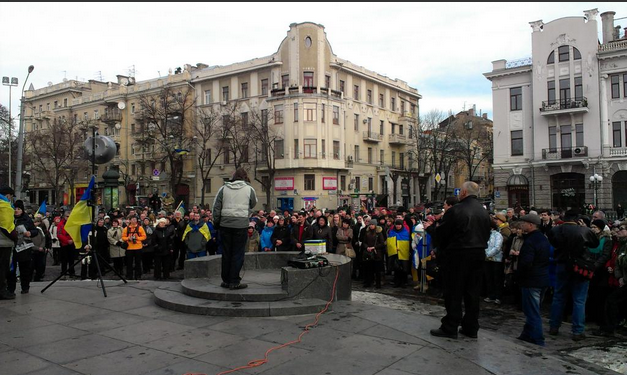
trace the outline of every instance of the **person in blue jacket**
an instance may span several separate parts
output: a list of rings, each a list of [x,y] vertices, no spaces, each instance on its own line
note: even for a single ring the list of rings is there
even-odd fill
[[[273,220],[267,220],[266,226],[264,228],[261,233],[261,250],[264,251],[273,251],[272,235],[274,231],[274,224]]]

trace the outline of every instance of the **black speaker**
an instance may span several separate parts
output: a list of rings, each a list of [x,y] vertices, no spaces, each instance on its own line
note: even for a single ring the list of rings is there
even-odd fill
[[[95,140],[95,164],[102,164],[106,163],[110,161],[115,157],[117,149],[115,142],[111,138],[104,136],[100,135],[96,135]],[[84,144],[85,154],[89,161],[92,157],[94,152],[93,147],[93,137],[88,137]]]

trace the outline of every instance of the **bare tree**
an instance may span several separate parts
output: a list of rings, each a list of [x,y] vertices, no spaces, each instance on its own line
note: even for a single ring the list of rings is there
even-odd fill
[[[41,123],[39,128],[28,133],[25,152],[28,156],[31,168],[38,178],[48,183],[55,192],[55,196],[60,200],[63,187],[67,182],[69,186],[70,206],[75,202],[74,189],[78,174],[87,172],[88,162],[84,156],[83,144],[86,138],[86,133],[89,123],[75,121],[70,111],[69,120],[64,117],[51,119]]]
[[[14,140],[13,134],[9,134],[9,127],[10,121],[8,109],[0,103],[0,156],[0,171],[4,171],[0,175],[0,185],[10,185],[11,178],[8,175],[8,157],[4,157],[9,154],[9,137],[11,137],[12,146],[11,147],[11,163],[14,164],[16,159],[13,154],[14,146]],[[11,126],[12,130],[14,130],[15,126]],[[15,167],[11,169],[15,172]]]
[[[491,158],[491,133],[484,124],[461,116],[453,125],[454,131],[454,137],[453,144],[460,161],[464,164],[467,177],[469,181],[474,181],[476,172],[480,165]]]
[[[235,169],[243,167],[251,162],[250,157],[250,146],[254,143],[250,133],[249,122],[249,112],[240,113],[241,107],[235,102],[221,108],[221,146],[225,155],[225,163],[233,163]]]
[[[202,179],[201,200],[201,205],[205,206],[205,195],[207,180],[209,179],[211,171],[219,158],[223,154],[224,150],[222,139],[223,134],[222,117],[220,113],[212,107],[202,108],[198,110],[198,120],[196,124],[193,128],[192,145],[195,149],[195,154],[199,171]]]
[[[454,128],[449,126],[453,119],[452,115],[445,119],[443,111],[433,110],[426,114],[421,121],[422,129],[422,134],[421,139],[424,143],[424,150],[427,152],[430,169],[433,173],[442,173],[445,177],[449,175],[457,159],[457,156],[454,151],[453,142],[454,138],[453,134]],[[435,183],[431,200],[437,200],[440,196],[440,190],[444,184],[444,196],[446,196],[447,187],[445,183]]]
[[[274,181],[277,169],[276,166],[276,159],[285,157],[285,149],[284,138],[272,127],[268,125],[274,121],[275,116],[269,114],[267,109],[259,109],[255,108],[249,112],[249,125],[251,132],[255,140],[254,144],[255,158],[254,178],[261,184],[266,193],[266,202],[269,207],[273,201]]]
[[[173,194],[177,185],[181,182],[183,174],[183,155],[189,146],[191,130],[193,126],[193,113],[190,109],[194,106],[195,101],[192,88],[188,86],[177,87],[165,86],[155,93],[139,95],[139,101],[140,107],[136,122],[140,125],[139,131],[143,133],[139,138],[138,144],[142,147],[142,151],[151,149],[153,161],[168,162],[170,173],[170,188]]]

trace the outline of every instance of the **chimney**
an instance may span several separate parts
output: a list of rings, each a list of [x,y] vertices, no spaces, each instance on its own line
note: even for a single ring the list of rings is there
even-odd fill
[[[611,11],[601,13],[602,25],[603,45],[613,41],[614,31],[614,17],[617,12]]]
[[[472,111],[472,115],[473,117],[476,116],[476,104],[473,104]]]
[[[487,120],[487,116],[488,114],[487,113],[483,113],[482,116],[483,119]]]

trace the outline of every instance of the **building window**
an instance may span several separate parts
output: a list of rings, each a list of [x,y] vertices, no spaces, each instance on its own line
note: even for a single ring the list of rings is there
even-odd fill
[[[558,49],[559,58],[559,62],[564,62],[569,60],[569,46],[567,45],[563,46],[560,46]]]
[[[403,114],[404,115],[406,111],[405,110],[406,106],[406,102],[405,101],[401,101],[401,114]]]
[[[548,128],[549,132],[549,146],[550,152],[555,152],[557,148],[557,139],[556,126],[551,126]]]
[[[379,132],[382,136],[384,133],[384,120],[380,120],[380,127]]]
[[[575,77],[574,80],[574,85],[575,83],[574,89],[575,87],[575,100],[579,100],[578,101],[583,99],[583,94],[582,77]]]
[[[361,185],[361,178],[359,177],[355,177],[355,192],[360,191]]]
[[[515,131],[511,131],[511,155],[514,156],[519,155],[523,155],[523,134],[522,130],[517,130]]]
[[[396,109],[395,104],[396,104],[396,100],[395,99],[397,98],[392,97],[391,100],[391,106],[390,110],[393,111],[397,110]]]
[[[68,100],[69,99],[65,98],[63,100],[63,107],[67,107],[68,105]]]
[[[298,103],[294,103],[294,122],[298,122],[299,120],[299,114]]]
[[[275,124],[282,124],[283,122],[283,105],[276,105],[275,108],[274,116]]]
[[[299,141],[298,139],[294,139],[294,159],[298,159],[299,157]]]
[[[304,190],[315,190],[315,174],[305,174],[304,177]]]
[[[316,158],[317,156],[317,140],[315,139],[305,139],[304,142],[304,158]]]
[[[379,107],[383,108],[384,106],[384,96],[383,94],[379,94]]]
[[[312,72],[304,72],[304,87],[313,87],[314,85],[314,73]]]
[[[399,153],[399,159],[400,169],[404,169],[405,167],[405,154],[403,153]]]
[[[339,106],[333,106],[333,124],[339,125]]]
[[[345,82],[342,80],[340,80],[340,83],[339,88],[341,92],[345,95]]]
[[[404,126],[401,124],[400,123],[398,127],[399,129],[399,135],[404,135]]]
[[[391,125],[391,134],[395,134],[396,132],[396,124],[392,123],[390,123]]]
[[[54,101],[53,106],[54,109],[57,109],[58,107],[58,101]]]
[[[581,54],[579,50],[577,48],[573,47],[573,50],[574,60],[581,60]]]
[[[229,100],[229,88],[228,86],[224,86],[222,90],[222,96],[223,94],[222,100],[225,102]]]
[[[579,147],[583,147],[584,145],[584,131],[583,124],[577,124],[575,125],[576,131],[576,146]]]
[[[613,147],[622,147],[621,127],[621,123],[619,122],[614,122],[612,123],[613,129]]]
[[[357,131],[359,130],[359,124],[358,126],[359,120],[359,116],[358,114],[354,114],[354,130]]]
[[[211,102],[211,90],[205,90],[204,95],[204,104],[210,104]],[[132,112],[134,112],[134,104],[132,107]]]
[[[341,177],[340,175],[340,188],[342,191],[346,190],[346,176],[342,175]]]
[[[385,156],[384,152],[385,152],[382,148],[380,151],[380,157],[379,162],[382,166],[383,165],[385,161],[384,156]]]
[[[367,158],[368,164],[373,164],[373,151],[371,147],[368,147],[367,152]]]
[[[619,75],[612,75],[611,78],[611,99],[620,98],[619,81]]]
[[[555,55],[554,51],[552,51],[549,56],[547,60],[547,64],[554,64],[554,55]]]
[[[391,165],[394,169],[396,166],[396,153],[397,152],[393,151],[391,153]]]
[[[211,178],[208,178],[204,180],[205,189],[204,190],[205,193],[211,193],[212,188],[211,183]]]
[[[131,167],[131,175],[135,176],[136,174],[136,169],[137,169],[135,164],[132,164]]]
[[[560,125],[561,141],[561,146],[562,150],[567,150],[572,148],[572,139],[571,126],[569,125],[562,125],[561,127]]]
[[[224,145],[224,152],[223,163],[225,164],[229,164],[230,162],[230,157],[231,151],[229,146],[228,145]]]
[[[135,112],[135,104],[132,104],[131,107],[131,113],[134,114]]]
[[[333,141],[333,157],[335,160],[339,160],[340,146],[340,142],[338,141]]]
[[[262,192],[264,192],[268,191],[267,187],[269,186],[269,176],[262,176],[262,183],[261,181]]]
[[[354,85],[354,90],[353,94],[354,100],[358,100],[360,99],[359,90],[359,85]]]
[[[241,115],[242,128],[245,129],[247,129],[249,124],[249,119],[248,112],[242,112]]]
[[[321,104],[321,123],[325,123],[325,111],[326,107],[325,104]]]
[[[248,84],[246,81],[245,83],[241,83],[241,97],[244,98],[248,98]]]
[[[249,161],[249,149],[247,145],[244,145],[242,148],[240,159],[241,162],[245,162],[245,163]],[[267,154],[263,154],[265,160],[265,155]]]
[[[354,148],[354,158],[356,162],[359,162],[361,160],[360,155],[359,145],[355,145]]]
[[[284,142],[281,138],[281,140],[275,140],[274,144],[274,148],[275,158],[279,159],[283,159],[284,157]]]
[[[623,77],[623,91],[624,97],[627,97],[627,74],[624,74]]]
[[[326,88],[330,88],[330,81],[331,77],[329,75],[325,75],[325,86]]]
[[[43,105],[40,104],[39,107],[39,113],[42,113],[43,111]]]
[[[100,111],[96,109],[95,111],[94,109],[94,119],[99,119],[100,117],[99,112]]]
[[[50,111],[50,103],[47,103],[46,105],[47,111]]]
[[[368,180],[368,187],[369,191],[374,191],[374,186],[373,188],[374,182],[374,181],[373,177],[369,177]]]
[[[316,115],[315,117],[316,111],[316,104],[305,104],[305,121],[316,121]]]
[[[369,104],[373,104],[372,99],[372,90],[367,90],[367,101]]]
[[[268,79],[262,79],[261,82],[261,95],[267,95],[268,93]]]
[[[136,132],[135,125],[133,122],[131,125],[131,134],[134,134]]]
[[[568,78],[566,79],[560,79],[559,83],[560,85],[560,100],[570,100],[570,79]]]
[[[263,109],[262,111],[261,109],[261,125],[263,126],[267,126],[268,122],[268,111],[267,109]]]
[[[326,141],[327,140],[323,139],[321,141],[321,149],[322,159],[325,159],[326,157]]]
[[[511,88],[510,91],[510,110],[513,111],[518,110],[522,110],[522,89],[521,87],[517,87],[515,88]]]
[[[550,105],[555,104],[556,97],[555,86],[555,81],[548,81],[547,83],[547,87],[548,93],[547,91],[548,100],[548,104]]]
[[[282,88],[285,88],[289,86],[289,75],[282,75]]]

